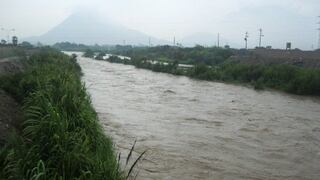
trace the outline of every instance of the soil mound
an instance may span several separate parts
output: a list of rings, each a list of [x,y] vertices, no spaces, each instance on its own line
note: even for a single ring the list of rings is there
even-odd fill
[[[0,146],[4,144],[6,141],[8,137],[9,131],[15,129],[20,129],[19,126],[21,124],[22,118],[23,117],[20,105],[11,97],[10,97],[7,93],[0,89]]]

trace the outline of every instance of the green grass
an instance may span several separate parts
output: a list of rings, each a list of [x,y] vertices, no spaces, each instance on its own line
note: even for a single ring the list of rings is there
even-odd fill
[[[27,62],[27,71],[22,74],[18,74],[8,79],[2,80],[1,87],[13,95],[23,106],[25,120],[20,131],[13,133],[5,147],[0,148],[0,179],[57,179],[61,180],[78,179],[91,179],[95,180],[108,179],[124,179],[124,175],[119,166],[114,150],[112,141],[109,137],[105,135],[101,126],[98,121],[97,115],[86,92],[84,85],[80,82],[81,72],[80,68],[76,60],[51,49],[44,49],[37,53],[31,56]]]

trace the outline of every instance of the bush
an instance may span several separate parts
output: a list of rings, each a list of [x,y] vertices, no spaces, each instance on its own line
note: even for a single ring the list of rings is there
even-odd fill
[[[23,103],[23,108],[25,115],[25,120],[23,124],[22,134],[16,134],[4,148],[0,149],[0,168],[1,166],[0,178],[5,179],[117,179],[123,179],[123,175],[119,168],[119,165],[115,156],[111,139],[104,134],[102,128],[98,122],[97,114],[92,107],[91,102],[86,93],[86,89],[80,80],[81,73],[80,68],[74,59],[68,57],[59,52],[47,49],[43,49],[40,53],[33,55],[28,61],[28,70],[22,76],[18,76],[12,79],[10,83],[3,85],[11,92]],[[15,86],[17,90],[13,91],[11,86]]]
[[[92,58],[94,57],[94,51],[90,50],[92,49],[87,49],[84,54],[83,56],[85,57]]]

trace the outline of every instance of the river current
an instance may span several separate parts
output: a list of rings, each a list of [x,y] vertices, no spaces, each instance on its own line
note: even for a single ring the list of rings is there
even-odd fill
[[[247,87],[213,82],[194,80],[186,77],[148,71],[128,65],[116,64],[79,57],[78,61],[82,68],[84,74],[83,79],[106,133],[113,138],[115,146],[123,158],[125,158],[134,141],[137,140],[134,158],[140,153],[147,150],[144,160],[139,163],[135,173],[139,173],[136,179],[220,179],[232,180],[237,179],[285,179],[289,180],[302,179],[316,180],[320,178],[320,102],[319,98],[298,96],[272,91],[257,91]]]

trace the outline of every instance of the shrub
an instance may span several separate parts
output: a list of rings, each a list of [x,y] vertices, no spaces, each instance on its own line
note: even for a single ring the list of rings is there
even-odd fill
[[[123,175],[119,168],[119,165],[115,156],[111,139],[104,134],[102,128],[98,122],[97,114],[92,107],[91,102],[86,93],[86,89],[80,80],[81,73],[80,68],[74,59],[69,58],[61,53],[48,49],[43,49],[41,52],[34,55],[28,60],[28,70],[21,76],[17,76],[4,86],[18,98],[23,104],[23,108],[25,115],[25,120],[23,124],[22,134],[16,134],[4,148],[0,149],[0,168],[1,166],[0,178],[7,179],[118,179],[123,179]],[[12,90],[11,86],[15,86],[16,90]]]

